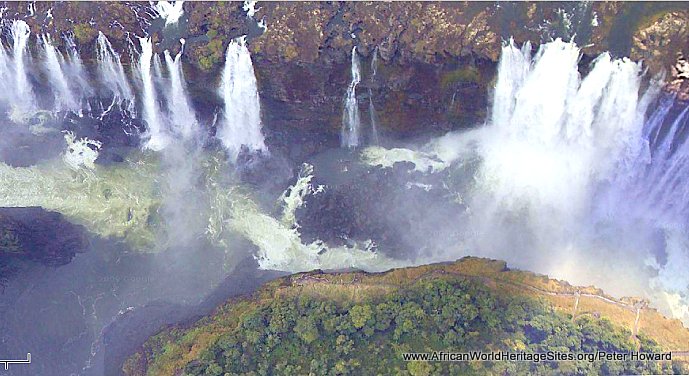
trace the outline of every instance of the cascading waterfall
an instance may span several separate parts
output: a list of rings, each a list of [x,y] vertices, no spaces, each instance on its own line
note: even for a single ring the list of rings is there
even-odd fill
[[[90,97],[93,93],[92,89],[87,80],[86,70],[85,69],[77,48],[76,44],[71,36],[66,36],[64,39],[69,60],[64,71],[66,71],[70,81],[75,90],[80,93],[82,97]]]
[[[181,61],[185,40],[181,39],[182,49],[173,59],[167,49],[164,53],[167,69],[170,75],[170,88],[167,100],[171,121],[175,131],[182,136],[183,139],[190,139],[195,133],[199,126],[195,113],[192,107],[187,93]]]
[[[159,54],[155,52],[152,59],[153,65],[152,69],[154,81],[157,81],[162,80],[163,75],[162,70],[162,61]]]
[[[14,107],[23,114],[35,107],[35,101],[33,92],[31,88],[26,70],[26,62],[28,51],[27,47],[30,34],[30,29],[24,20],[16,20],[12,22],[11,31],[13,46],[14,88],[15,97],[12,104],[16,106]]]
[[[242,148],[246,147],[249,151],[265,151],[266,147],[261,129],[262,128],[260,102],[255,75],[250,53],[246,45],[246,37],[241,37],[230,42],[227,49],[225,66],[223,70],[219,92],[224,101],[224,108],[223,119],[217,130],[217,136],[227,150],[232,160],[236,160]]]
[[[153,74],[151,65],[153,58],[153,48],[151,38],[140,38],[141,53],[138,66],[139,74],[142,81],[142,95],[143,117],[147,125],[147,131],[145,137],[147,139],[145,147],[154,150],[161,150],[168,144],[168,137],[165,131],[164,125],[160,117],[160,112],[153,80]]]
[[[549,211],[554,208],[568,216],[582,212],[590,199],[594,182],[605,178],[616,165],[643,122],[643,118],[637,110],[640,79],[640,66],[628,60],[612,60],[607,53],[597,58],[590,73],[581,81],[577,69],[579,50],[574,44],[558,40],[543,45],[532,63],[528,44],[520,51],[512,43],[503,48],[505,61],[501,61],[493,111],[493,131],[484,143],[483,176],[505,206],[517,207],[525,201],[538,201],[538,209]],[[496,178],[500,184],[491,185]]]
[[[8,52],[4,45],[5,44],[0,43],[0,90],[1,88],[0,97],[4,101],[10,101],[8,95],[13,92],[12,67],[13,64]]]
[[[45,55],[44,65],[47,72],[49,82],[54,93],[56,110],[78,110],[80,106],[78,99],[69,86],[66,75],[62,68],[65,66],[65,61],[61,54],[53,44],[48,35],[42,35],[41,39]]]
[[[373,145],[379,145],[378,124],[378,118],[375,107],[373,101],[373,95],[371,89],[369,89],[369,109],[371,128],[371,137]]]
[[[495,89],[492,110],[492,122],[495,124],[508,124],[510,114],[514,111],[516,90],[521,86],[528,72],[531,59],[531,43],[527,42],[522,46],[521,50],[516,48],[512,39],[510,39],[508,47],[503,47],[499,63],[498,70],[503,74],[498,74],[498,78]]]
[[[369,87],[369,111],[371,127],[371,133],[372,143],[375,145],[379,145],[378,126],[378,118],[375,107],[373,101],[373,94],[371,89]],[[378,49],[377,46],[374,50],[373,56],[371,62],[371,80],[374,80],[376,78],[378,65]]]
[[[138,41],[142,52],[131,51],[134,75],[139,79],[140,101],[136,101],[136,96],[120,57],[104,34],[99,32],[96,43],[98,82],[92,89],[87,73],[75,44],[70,35],[64,38],[66,55],[60,50],[48,34],[37,37],[40,54],[38,62],[45,74],[45,82],[53,95],[52,110],[73,112],[83,117],[85,113],[100,120],[113,111],[118,109],[136,117],[137,102],[141,107],[147,130],[143,135],[145,147],[155,150],[163,149],[173,136],[188,140],[201,128],[188,95],[181,60],[181,53],[173,57],[167,52],[163,63],[159,55],[153,53],[153,46],[150,39],[144,37]],[[242,148],[252,151],[265,151],[266,147],[261,129],[260,102],[251,57],[243,37],[230,43],[220,91],[225,103],[225,110],[219,123],[217,135],[233,159],[237,158]],[[11,35],[11,51],[0,42],[0,86],[3,90],[0,99],[10,107],[9,116],[14,123],[24,122],[46,108],[40,108],[29,78],[29,72],[36,73],[28,66],[30,29],[23,20],[12,22]],[[158,98],[160,91],[168,112],[162,111]],[[168,75],[163,74],[163,64]],[[35,131],[43,131],[39,126]]]
[[[452,259],[467,254],[504,259],[516,267],[526,268],[577,284],[593,284],[619,296],[643,296],[666,313],[689,323],[689,276],[684,272],[689,266],[689,172],[689,108],[668,94],[660,94],[661,83],[653,79],[641,96],[642,66],[627,59],[614,59],[606,52],[594,60],[587,75],[582,78],[578,70],[580,51],[575,44],[556,40],[542,45],[533,57],[528,42],[520,49],[511,41],[503,46],[490,120],[485,126],[470,131],[454,132],[432,141],[420,150],[368,148],[363,153],[364,163],[386,167],[398,161],[412,161],[420,172],[453,171],[444,183],[466,208],[447,230],[447,238],[460,239],[458,245],[449,245],[440,238],[434,244],[437,253],[429,260]]]
[[[689,267],[688,223],[689,170],[686,166],[689,154],[686,127],[689,110],[677,107],[672,98],[662,97],[656,109],[645,119],[647,108],[658,100],[659,85],[654,83],[640,96],[642,66],[627,59],[613,59],[606,52],[593,61],[589,73],[582,79],[578,71],[580,51],[575,44],[556,40],[541,46],[533,58],[528,42],[520,50],[511,41],[503,46],[489,125],[473,131],[449,134],[427,146],[446,164],[455,160],[463,168],[478,160],[470,188],[462,188],[469,215],[466,223],[458,224],[466,241],[463,249],[489,257],[504,258],[517,267],[526,267],[578,284],[594,284],[618,295],[645,295],[657,306],[679,318],[689,321],[689,279],[677,270]],[[456,251],[446,257],[457,257]]]
[[[113,95],[126,100],[131,100],[135,97],[129,84],[121,62],[120,57],[114,50],[111,44],[103,33],[100,31],[97,40],[97,49],[98,63],[101,79]]]
[[[341,143],[342,147],[355,148],[359,146],[359,135],[361,123],[360,116],[356,94],[356,86],[361,82],[360,65],[359,58],[355,46],[352,50],[351,67],[351,74],[352,78],[347,90],[345,98],[344,109],[342,117]]]

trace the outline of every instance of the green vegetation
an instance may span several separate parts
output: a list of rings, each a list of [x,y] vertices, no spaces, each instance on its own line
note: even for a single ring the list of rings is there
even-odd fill
[[[493,349],[500,350],[523,350],[532,352],[563,351],[590,352],[600,350],[627,352],[635,350],[635,345],[626,333],[605,320],[597,320],[586,317],[573,321],[533,300],[495,296],[475,283],[437,281],[422,282],[407,290],[398,292],[381,299],[368,300],[358,304],[341,304],[309,297],[279,299],[244,314],[238,328],[224,335],[197,359],[184,367],[187,375],[252,375],[268,374],[271,369],[277,374],[291,375],[298,374],[408,374],[417,375],[440,374],[499,373],[518,374],[552,372],[563,372],[575,374],[661,372],[660,364],[625,362],[593,363],[584,362],[564,363],[454,363],[446,362],[432,363],[404,362],[401,354],[405,352],[421,352]],[[642,352],[657,349],[653,342],[645,339],[641,341]]]
[[[222,61],[224,55],[223,38],[217,35],[217,31],[213,29],[207,32],[206,34],[210,41],[200,49],[199,65],[204,70],[209,70],[216,64]]]
[[[74,26],[73,31],[75,37],[79,43],[84,44],[89,42],[96,38],[97,34],[97,30],[90,25],[85,23],[81,23],[83,24],[78,24]]]
[[[227,46],[228,35],[237,35],[233,31],[231,26],[227,21],[233,8],[232,4],[217,3],[210,6],[207,14],[204,19],[207,30],[205,33],[207,43],[198,47],[194,53],[197,58],[199,66],[203,71],[211,71],[216,64],[221,63],[224,59],[224,46]]]
[[[251,299],[238,299],[220,307],[216,313],[199,321],[191,329],[171,328],[151,338],[140,352],[131,357],[122,367],[127,375],[383,375],[477,375],[565,374],[578,375],[601,374],[680,373],[686,365],[676,362],[600,361],[538,362],[429,362],[403,361],[402,354],[440,351],[465,352],[474,350],[542,353],[552,351],[564,353],[605,351],[628,352],[634,351],[659,352],[663,348],[643,333],[634,338],[627,328],[596,315],[580,314],[575,317],[556,307],[548,300],[523,291],[510,293],[497,279],[489,282],[493,264],[483,261],[483,279],[452,273],[460,265],[470,272],[482,266],[469,259],[447,266],[412,268],[378,275],[352,274],[302,274],[271,282]],[[521,281],[529,281],[528,273],[522,273]],[[514,273],[506,270],[503,279]]]

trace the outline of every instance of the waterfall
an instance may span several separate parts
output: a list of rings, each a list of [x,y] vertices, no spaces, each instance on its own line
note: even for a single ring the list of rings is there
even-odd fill
[[[580,51],[576,44],[557,40],[542,45],[533,57],[528,42],[520,50],[511,40],[502,47],[491,117],[487,125],[472,131],[450,134],[431,144],[438,156],[446,162],[456,158],[464,170],[473,162],[469,186],[460,188],[471,215],[456,227],[467,229],[462,234],[466,248],[488,257],[505,258],[516,267],[525,267],[579,284],[594,284],[618,295],[645,295],[661,309],[689,322],[686,273],[678,272],[689,267],[689,175],[688,108],[671,97],[659,97],[659,84],[653,83],[643,93],[641,65],[626,59],[614,59],[605,52],[592,61],[588,74],[582,77],[579,72]],[[647,108],[652,105],[654,109],[646,119]]]
[[[355,46],[352,50],[351,67],[351,74],[352,78],[347,90],[345,98],[344,111],[343,110],[342,120],[341,143],[342,147],[355,148],[359,146],[360,115],[356,95],[356,88],[361,79],[359,58]]]
[[[373,145],[379,145],[378,126],[378,119],[376,111],[374,106],[373,99],[373,94],[371,89],[369,87],[369,111],[371,127],[371,133],[372,141]],[[371,62],[371,80],[374,80],[376,78],[378,65],[378,49],[377,46],[374,50],[373,56]]]
[[[152,42],[150,38],[139,38],[140,45],[142,50],[139,58],[138,67],[139,74],[142,81],[142,95],[143,117],[146,122],[147,130],[145,137],[147,139],[145,147],[154,150],[162,150],[168,142],[163,123],[160,117],[160,112],[157,100],[156,91],[154,85],[152,68],[153,52]]]
[[[503,47],[498,67],[498,71],[503,73],[498,75],[493,101],[492,112],[492,120],[493,124],[507,124],[510,114],[514,111],[514,107],[516,99],[515,95],[518,87],[521,86],[528,72],[531,61],[531,46],[530,42],[526,42],[521,49],[516,48],[513,39],[510,39],[509,44]]]
[[[152,60],[153,64],[153,75],[154,81],[159,81],[163,79],[162,66],[162,62],[159,54],[155,53],[153,56]]]
[[[5,46],[0,42],[0,97],[4,101],[9,101],[8,95],[13,92],[12,78],[13,74],[12,69],[12,61]]]
[[[372,78],[375,78],[377,74],[378,64],[378,47],[375,47],[373,54],[373,56],[371,62],[371,74]]]
[[[74,90],[80,93],[81,97],[88,97],[92,95],[92,89],[87,80],[86,70],[85,69],[82,60],[76,47],[76,44],[71,36],[67,36],[64,38],[69,61],[65,70]]]
[[[30,34],[30,29],[24,20],[13,20],[11,28],[11,34],[13,41],[14,88],[14,93],[12,103],[19,112],[25,113],[35,106],[34,96],[26,71],[26,56],[28,52],[27,46]]]
[[[41,41],[43,46],[45,57],[44,63],[45,69],[48,75],[48,79],[54,94],[56,110],[79,110],[79,102],[70,88],[63,68],[66,64],[62,55],[52,43],[49,35],[41,35]]]
[[[134,99],[134,95],[128,81],[118,54],[114,51],[112,46],[103,33],[100,31],[97,39],[97,53],[100,76],[102,82],[106,85],[108,90],[114,95],[122,99],[130,100]]]
[[[538,204],[531,209],[550,211],[554,208],[568,216],[583,212],[592,193],[593,184],[606,178],[615,167],[642,125],[643,118],[637,111],[641,66],[628,60],[612,60],[607,52],[596,59],[589,74],[581,81],[578,71],[579,49],[573,44],[558,40],[542,45],[532,63],[528,43],[521,51],[511,43],[503,47],[493,107],[493,130],[484,143],[484,177],[489,179],[491,188],[506,205],[519,206],[523,200]]]
[[[689,194],[689,168],[686,162],[689,157],[689,143],[686,136],[687,125],[689,124],[689,107],[679,108],[671,95],[661,98],[657,107],[649,117],[633,150],[616,171],[610,187],[606,190],[601,209],[606,215],[615,214],[622,218],[633,215],[640,218],[649,217],[654,221],[689,226],[689,205],[687,201]]]
[[[224,110],[223,119],[217,130],[217,136],[228,151],[232,159],[235,160],[243,146],[252,151],[266,150],[263,135],[261,131],[260,100],[257,87],[257,83],[249,51],[246,45],[245,37],[241,37],[230,42],[227,49],[225,66],[223,70],[219,92],[224,101]]]
[[[369,89],[369,113],[370,117],[371,129],[372,145],[379,145],[378,124],[378,120],[376,110],[374,106],[373,99],[373,95],[371,89]]]
[[[181,135],[183,139],[188,139],[192,137],[199,127],[198,121],[192,107],[187,93],[181,61],[184,44],[184,39],[181,39],[182,49],[173,59],[167,49],[164,53],[166,65],[170,75],[170,88],[167,100],[172,124],[176,133]]]

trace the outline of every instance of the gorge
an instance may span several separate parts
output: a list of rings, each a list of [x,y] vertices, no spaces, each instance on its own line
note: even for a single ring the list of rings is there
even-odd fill
[[[0,354],[15,359],[32,352],[32,368],[10,367],[8,375],[120,374],[126,358],[167,325],[195,321],[231,297],[253,291],[262,283],[286,274],[316,270],[379,272],[475,256],[504,260],[511,266],[586,286],[595,285],[615,297],[638,296],[667,317],[689,324],[688,172],[689,77],[684,57],[689,47],[689,11],[685,4],[615,3],[358,3],[47,2],[4,4],[1,11],[0,108],[4,136],[0,142],[0,285]]]

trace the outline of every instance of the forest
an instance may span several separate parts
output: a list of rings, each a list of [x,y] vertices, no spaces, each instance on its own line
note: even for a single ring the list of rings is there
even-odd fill
[[[372,294],[356,302],[344,299],[325,299],[307,294],[280,297],[247,305],[237,304],[232,312],[240,307],[241,314],[234,317],[234,324],[223,324],[234,328],[213,340],[211,345],[183,368],[186,375],[412,375],[554,374],[582,375],[599,374],[636,374],[681,373],[683,365],[677,362],[626,361],[500,362],[438,362],[404,361],[402,354],[441,351],[486,351],[586,353],[601,351],[626,353],[634,351],[661,352],[660,347],[652,340],[642,335],[632,339],[629,331],[595,315],[583,315],[574,319],[571,315],[555,310],[543,300],[528,296],[500,294],[471,279],[437,279],[418,281],[407,287],[385,295]],[[150,354],[164,361],[155,368],[149,368],[149,374],[156,374],[165,368],[165,352],[172,341],[184,341],[185,331],[177,329],[155,336],[159,347]],[[212,330],[212,326],[202,320],[193,331]]]

